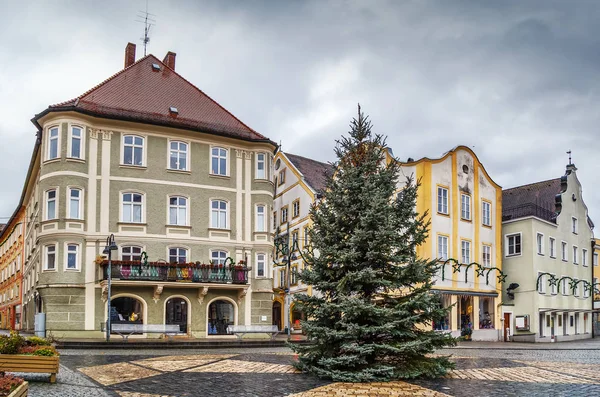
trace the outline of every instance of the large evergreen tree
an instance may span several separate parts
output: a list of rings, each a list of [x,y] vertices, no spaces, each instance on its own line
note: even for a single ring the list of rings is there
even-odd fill
[[[401,172],[397,161],[385,162],[386,145],[385,137],[371,132],[371,123],[358,108],[358,118],[352,121],[349,136],[338,139],[335,151],[338,159],[334,164],[335,174],[329,176],[322,200],[309,211],[314,225],[310,233],[313,252],[307,267],[299,276],[301,281],[314,287],[317,293],[312,296],[298,295],[295,305],[305,312],[307,320],[301,324],[312,344],[291,346],[299,355],[298,366],[301,370],[338,381],[360,382],[443,375],[453,365],[446,357],[430,357],[433,350],[455,344],[455,340],[448,335],[431,330],[431,322],[446,315],[449,309],[440,308],[439,297],[431,293],[432,279],[438,267],[437,261],[416,257],[416,249],[427,237],[429,223],[426,214],[416,214],[417,182],[410,177],[400,195],[396,193]]]

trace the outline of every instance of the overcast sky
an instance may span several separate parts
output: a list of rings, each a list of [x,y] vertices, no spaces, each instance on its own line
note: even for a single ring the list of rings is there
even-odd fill
[[[177,53],[176,70],[258,132],[283,145],[283,150],[324,161],[333,160],[334,139],[345,133],[359,103],[372,120],[375,132],[386,134],[397,158],[438,157],[460,143],[473,148],[493,179],[505,188],[563,176],[568,157],[565,152],[571,149],[592,219],[600,226],[599,152],[600,148],[600,1],[445,1],[360,0],[352,1],[149,1],[149,11],[157,16],[147,51],[162,59],[169,49]],[[49,105],[75,97],[123,68],[124,48],[128,41],[138,44],[138,60],[143,54],[143,25],[135,22],[138,11],[145,9],[145,0],[111,1],[0,1],[0,217],[9,217],[18,203],[35,138],[35,128],[29,120]]]

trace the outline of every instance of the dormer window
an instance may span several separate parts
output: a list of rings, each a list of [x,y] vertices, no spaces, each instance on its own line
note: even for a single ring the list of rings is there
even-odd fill
[[[156,63],[153,63],[152,66],[152,70],[155,71],[160,71],[161,69],[160,65]]]
[[[170,107],[169,108],[170,113],[174,114],[178,114],[178,109],[175,107],[172,106]]]

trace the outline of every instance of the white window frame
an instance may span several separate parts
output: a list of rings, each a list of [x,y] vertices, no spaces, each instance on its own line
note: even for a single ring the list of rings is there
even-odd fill
[[[190,262],[190,250],[188,247],[184,246],[168,246],[167,249],[167,253],[168,263],[188,263]],[[177,250],[175,255],[174,257],[178,258],[177,262],[172,262],[171,259],[171,250]],[[180,262],[179,259],[182,256],[180,254],[181,250],[185,251],[185,260],[184,262]]]
[[[47,132],[47,136],[46,143],[47,147],[46,154],[46,161],[56,160],[61,158],[61,130],[60,125],[56,125],[48,127]],[[56,153],[56,157],[52,157],[50,152],[51,148],[51,140],[56,140],[57,149]],[[53,129],[57,129],[57,136],[53,138],[51,135]]]
[[[505,256],[508,257],[521,256],[522,254],[523,246],[523,242],[521,233],[520,232],[518,233],[514,233],[505,235],[505,243],[506,249]],[[519,236],[519,252],[516,252],[516,241],[513,245],[515,246],[515,251],[512,253],[510,253],[510,239],[517,236]]]
[[[139,224],[144,224],[146,219],[145,210],[145,194],[141,192],[137,191],[121,191],[120,194],[120,199],[119,216],[120,222],[124,223]],[[131,216],[132,220],[128,221],[124,220],[124,204],[125,206],[124,195],[126,194],[132,194],[132,202],[131,200],[132,209]],[[133,199],[133,195],[141,195],[141,201],[140,206],[141,204],[141,218],[139,222],[133,220],[133,213],[134,215],[133,207],[134,203]]]
[[[292,219],[299,217],[300,213],[300,199],[297,199],[292,202]],[[296,212],[296,207],[297,207],[297,211]],[[296,205],[297,203],[297,206]]]
[[[536,246],[537,254],[543,256],[544,254],[544,234],[542,233],[537,232],[536,235]]]
[[[229,149],[219,146],[210,146],[210,150],[209,173],[210,175],[219,176],[230,176],[229,155]],[[213,167],[212,165],[214,157],[218,159],[217,172],[213,172]],[[225,160],[225,173],[221,173],[221,161],[219,161],[224,158]],[[213,154],[213,150],[218,149],[219,151],[217,155]],[[221,150],[226,151],[224,156],[221,154]]]
[[[461,220],[471,221],[471,196],[467,194],[463,193],[461,193]],[[464,199],[466,198],[467,200]]]
[[[561,276],[562,282],[561,288],[562,290],[562,294],[563,296],[567,296],[568,294],[568,280],[562,277],[566,277],[563,275]]]
[[[579,282],[580,280],[576,278],[573,278],[573,279],[576,284],[575,288],[573,292],[573,296],[578,297],[579,297],[579,292],[580,286]]]
[[[448,215],[449,213],[448,204],[449,190],[447,187],[441,186],[437,186],[437,212],[444,215]]]
[[[230,221],[229,217],[230,215],[230,205],[229,201],[223,199],[217,198],[209,200],[210,227],[210,228],[215,229],[222,229],[226,230],[229,229]],[[225,210],[221,209],[219,203],[219,208],[213,209],[213,202],[225,203]],[[223,211],[225,212],[225,225],[221,225],[221,215]],[[213,212],[217,211],[217,224],[215,225],[213,221]]]
[[[280,209],[280,224],[282,224],[287,223],[287,222],[289,219],[289,210],[287,205]],[[285,218],[284,216],[285,213]]]
[[[261,152],[257,152],[255,155],[256,160],[255,163],[255,179],[266,180],[268,180],[267,161],[267,153]],[[262,175],[260,175],[260,170],[258,165],[262,163],[263,166]],[[263,156],[263,160],[259,160],[259,156]]]
[[[229,255],[229,252],[225,250],[221,249],[213,249],[215,250],[210,250],[210,260],[213,261],[215,260],[214,256],[219,253],[223,253],[225,254],[224,258],[221,258],[221,255],[218,255],[217,262],[213,264],[220,264],[222,260],[223,265]]]
[[[81,244],[72,242],[66,242],[64,245],[64,270],[67,271],[80,271],[80,258]],[[70,245],[76,247],[75,256],[75,268],[69,268],[68,265],[68,260],[70,252],[69,249]]]
[[[490,202],[483,200],[482,201],[482,224],[485,226],[492,226],[491,217],[491,210],[492,206]],[[487,223],[486,220],[486,206],[487,208]]]
[[[134,244],[124,244],[120,246],[119,247],[119,256],[121,260],[132,261],[137,261],[134,259],[132,259],[132,257],[137,256],[139,256],[141,261],[141,255],[143,251],[144,253],[144,248],[145,247]],[[122,251],[126,248],[129,248],[131,252],[125,253]],[[138,255],[138,253],[134,253],[132,249],[139,249],[140,251]],[[123,256],[128,254],[129,258],[130,259],[124,259]]]
[[[85,160],[85,135],[86,129],[83,125],[75,124],[70,124],[68,131],[67,155],[68,154],[67,158],[72,159]],[[73,128],[81,129],[81,134],[79,138],[80,142],[80,153],[79,157],[73,156],[73,139],[75,138],[73,134]]]
[[[567,262],[568,260],[568,243],[565,241],[561,241],[561,260]]]
[[[461,240],[461,263],[466,264],[472,263],[471,262],[471,242],[467,240]],[[464,255],[467,254],[467,256]],[[467,259],[466,261],[464,260]]]
[[[43,271],[57,271],[58,248],[58,244],[54,243],[49,243],[51,244],[45,244],[44,247],[44,256]],[[53,268],[49,268],[48,265],[49,250],[47,249],[51,247],[55,248],[53,252],[54,256],[54,263]]]
[[[552,285],[550,289],[551,296],[552,295],[557,295],[557,285]],[[554,276],[556,279],[556,275],[554,274],[551,275]]]
[[[573,264],[578,265],[578,246],[573,245],[572,247],[573,253]]]
[[[189,197],[182,195],[168,195],[167,198],[167,225],[172,226],[190,226],[190,201]],[[176,221],[174,224],[171,219],[171,209],[176,209]],[[185,219],[181,220],[180,221],[179,212],[181,209],[185,209]],[[185,205],[179,205],[179,199],[185,199]],[[170,203],[173,198],[177,199],[177,204],[173,205]]]
[[[582,249],[582,266],[587,267],[588,267],[587,259],[587,255],[588,251],[587,249]]]
[[[58,187],[54,187],[44,191],[44,220],[57,220],[59,217],[59,189]],[[49,201],[54,201],[54,217],[50,219],[48,212],[48,207]],[[48,193],[52,191],[56,192],[55,193],[55,196],[53,200],[48,200]]]
[[[438,235],[437,244],[438,259],[441,260],[446,261],[448,258],[448,243],[449,239],[448,236],[444,235]]]
[[[578,234],[578,219],[576,217],[572,217],[572,233],[574,234]]]
[[[593,260],[592,258],[593,265],[594,267],[598,266],[598,255],[599,257],[598,253],[594,253],[593,256]]]
[[[266,254],[261,252],[256,254],[256,278],[266,278],[267,276],[267,256]],[[262,267],[263,273],[261,276],[260,273],[261,264],[262,262]],[[260,258],[262,255],[262,261]]]
[[[546,275],[540,275],[544,272],[539,272],[538,271],[536,280],[538,283],[537,288],[537,292],[540,294],[546,294],[546,285],[545,283]]]
[[[552,258],[556,258],[556,239],[552,237],[549,237],[550,247],[550,257]]]
[[[84,219],[83,212],[84,194],[84,190],[79,187],[73,187],[69,186],[67,189],[67,215],[68,215],[67,219],[82,220]],[[78,210],[78,217],[71,217],[72,203],[72,199],[71,194],[74,190],[79,192],[78,205],[77,212]]]
[[[133,167],[146,167],[146,137],[142,135],[136,134],[122,134],[121,143],[121,154],[120,163],[122,166]],[[132,147],[132,164],[125,163],[125,149],[126,145]],[[141,164],[135,164],[135,149],[140,147],[142,148],[142,155]],[[133,137],[133,143],[129,144],[124,143],[127,137]],[[141,145],[135,143],[135,138],[140,138],[142,141]]]
[[[167,169],[173,171],[183,171],[190,172],[190,163],[191,165],[190,158],[190,142],[182,140],[170,139],[167,146]],[[177,157],[177,168],[171,168],[171,156],[172,152],[176,153]],[[186,164],[184,168],[179,168],[179,162],[181,153],[185,153]],[[180,148],[180,144],[186,145],[186,150],[182,151]],[[177,143],[177,149],[172,149],[171,146],[173,143]]]
[[[489,268],[491,267],[492,257],[492,246],[488,244],[482,244],[482,263],[484,267]],[[488,260],[486,264],[486,261],[486,251],[488,251]]]
[[[267,207],[266,205],[261,203],[262,204],[257,204],[255,207],[255,232],[266,232],[267,230],[267,217],[266,215]],[[262,227],[258,227],[260,226],[260,220],[262,217]],[[262,208],[262,213],[258,210]]]

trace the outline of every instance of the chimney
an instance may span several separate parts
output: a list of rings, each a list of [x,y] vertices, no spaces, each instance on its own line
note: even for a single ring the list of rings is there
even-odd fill
[[[130,66],[135,63],[135,59],[136,45],[132,43],[128,43],[125,50],[125,59],[124,68],[126,68]]]
[[[173,70],[175,70],[175,67],[176,53],[169,51],[164,58],[162,62],[168,67]]]

